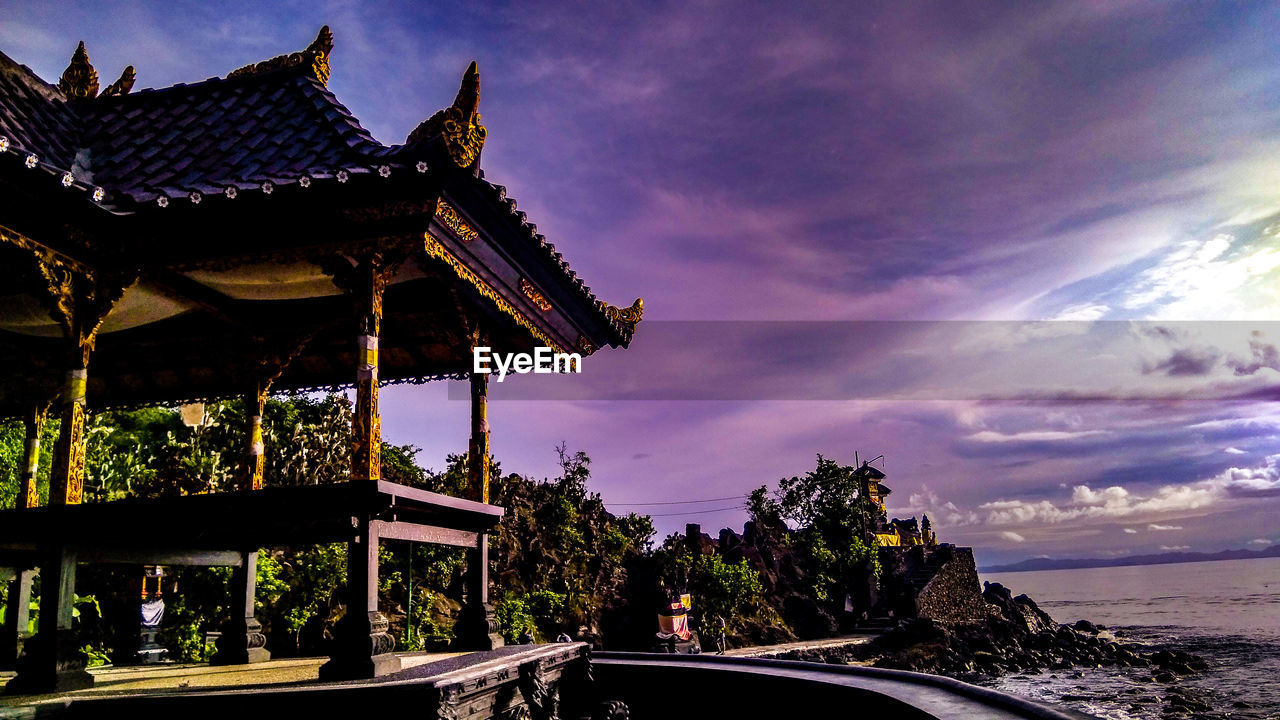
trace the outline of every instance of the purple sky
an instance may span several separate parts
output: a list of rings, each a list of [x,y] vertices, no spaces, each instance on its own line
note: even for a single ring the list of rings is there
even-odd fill
[[[583,363],[586,375],[539,385],[518,377],[492,393],[493,449],[505,468],[540,476],[554,474],[554,446],[562,440],[593,455],[597,489],[613,504],[732,496],[812,467],[815,452],[852,462],[853,451],[886,457],[893,514],[928,511],[946,540],[977,546],[981,561],[1259,546],[1280,539],[1280,418],[1272,410],[1278,384],[1280,292],[1280,6],[1238,3],[841,3],[783,8],[739,3],[577,4],[482,8],[465,3],[17,4],[0,2],[0,50],[55,81],[81,38],[105,82],[135,64],[139,88],[197,81],[308,44],[323,23],[336,35],[330,87],[382,142],[399,143],[419,121],[450,102],[468,60],[479,60],[487,141],[483,165],[603,298],[622,306],[643,295],[647,314],[631,351],[602,352]],[[467,409],[442,386],[388,389],[384,401],[386,439],[420,445],[427,466],[466,448]],[[696,520],[711,528],[742,522],[741,510],[655,518],[664,533]]]

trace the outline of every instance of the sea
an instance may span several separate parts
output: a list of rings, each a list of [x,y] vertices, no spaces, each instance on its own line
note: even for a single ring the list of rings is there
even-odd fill
[[[1153,682],[1151,670],[1106,667],[1005,676],[991,682],[994,688],[1057,704],[1063,704],[1097,717],[1119,720],[1150,720],[1170,717],[1172,697],[1192,695],[1210,704],[1214,709],[1185,712],[1172,717],[1280,719],[1280,557],[1243,560],[1008,573],[980,573],[982,580],[1002,583],[1016,595],[1026,593],[1061,624],[1083,619],[1106,627],[1118,640],[1145,644],[1151,649],[1175,648],[1201,656],[1211,665],[1207,671],[1168,683]]]

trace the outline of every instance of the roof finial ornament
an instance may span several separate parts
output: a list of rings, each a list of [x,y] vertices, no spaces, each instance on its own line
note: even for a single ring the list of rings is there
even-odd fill
[[[131,65],[126,67],[119,78],[113,83],[103,90],[99,97],[118,96],[123,96],[128,94],[131,90],[135,82],[135,68]]]
[[[452,106],[437,112],[416,127],[407,138],[406,144],[411,144],[426,138],[440,136],[453,163],[463,169],[471,167],[477,162],[488,132],[481,122],[481,117],[478,111],[480,84],[477,62],[472,61],[462,79],[459,90]]]
[[[329,27],[326,25],[321,28],[314,41],[303,51],[278,56],[261,62],[248,65],[235,70],[227,75],[228,79],[242,76],[258,74],[289,68],[306,66],[310,72],[322,85],[326,85],[330,75],[330,68],[328,59],[333,47],[333,36]]]
[[[62,75],[58,84],[58,88],[68,100],[90,99],[97,96],[99,88],[98,74],[90,63],[84,42],[80,41],[72,57],[69,65]]]
[[[632,328],[641,321],[643,313],[644,306],[642,298],[637,298],[631,306],[626,308],[621,308],[611,305],[605,305],[605,314],[614,321],[632,326]]]

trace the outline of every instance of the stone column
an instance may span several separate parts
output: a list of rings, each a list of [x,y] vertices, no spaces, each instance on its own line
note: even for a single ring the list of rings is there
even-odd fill
[[[0,668],[13,668],[21,654],[23,644],[28,636],[28,625],[30,617],[29,603],[35,571],[30,569],[15,568],[8,589],[8,600],[4,625],[0,629]]]
[[[231,618],[222,628],[220,636],[217,641],[215,654],[210,660],[210,665],[248,664],[268,661],[271,655],[265,647],[266,641],[260,622],[256,620],[255,609],[257,551],[243,551],[241,557],[241,565],[233,569],[232,588]]]
[[[51,547],[41,551],[40,575],[41,579],[41,604],[37,635],[27,642],[24,656],[19,660],[19,673],[6,687],[7,693],[38,693],[61,692],[91,687],[95,679],[85,670],[86,662],[73,629],[73,609],[76,566],[76,559],[73,552],[64,547]]]
[[[458,621],[456,643],[459,649],[488,650],[503,647],[504,641],[498,630],[495,614],[488,595],[488,536],[482,533],[478,537],[477,547],[469,553],[466,606]],[[470,376],[471,394],[471,436],[468,461],[469,499],[489,503],[489,427],[487,419],[487,374],[474,373]]]
[[[360,518],[355,538],[348,545],[348,560],[345,615],[337,622],[330,660],[320,668],[320,679],[326,681],[375,677],[400,670],[402,662],[393,654],[395,639],[388,631],[389,625],[387,618],[378,611],[378,535],[367,518]]]
[[[30,616],[30,597],[35,571],[25,567],[16,567],[10,580],[6,574],[0,578],[9,581],[5,622],[0,629],[0,668],[14,668],[29,634],[28,627]],[[24,455],[21,468],[20,488],[15,507],[20,510],[38,507],[39,501],[37,486],[39,462],[40,438],[47,412],[43,405],[32,409],[25,418],[25,434]]]

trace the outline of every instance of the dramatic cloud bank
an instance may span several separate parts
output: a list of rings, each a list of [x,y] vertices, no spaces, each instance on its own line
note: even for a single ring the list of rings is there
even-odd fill
[[[505,469],[550,475],[561,440],[592,454],[595,487],[612,503],[732,496],[811,467],[817,452],[851,462],[855,451],[884,456],[893,515],[928,512],[946,540],[973,545],[988,562],[1047,555],[1257,546],[1271,536],[1280,501],[1275,403],[1280,392],[1280,306],[1280,69],[1274,55],[1280,5],[1177,4],[1140,0],[1122,3],[832,4],[826,7],[729,3],[463,5],[327,2],[301,5],[53,3],[6,6],[0,50],[55,81],[81,38],[104,77],[135,64],[139,88],[196,81],[306,45],[323,23],[336,34],[330,88],[379,139],[393,144],[451,99],[468,60],[479,60],[487,138],[483,164],[487,177],[507,186],[519,205],[605,300],[625,304],[642,295],[648,312],[631,350],[593,355],[572,383],[510,382],[492,393],[493,448]],[[428,466],[466,448],[466,406],[441,386],[389,388],[382,403],[388,440],[418,445]],[[738,526],[742,510],[656,518],[663,533],[689,522]]]

